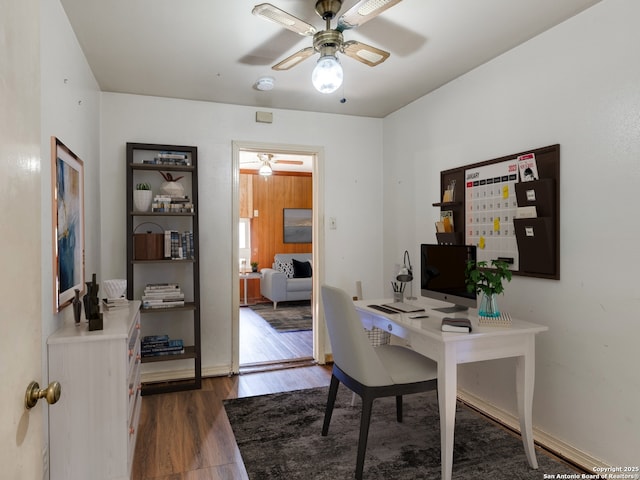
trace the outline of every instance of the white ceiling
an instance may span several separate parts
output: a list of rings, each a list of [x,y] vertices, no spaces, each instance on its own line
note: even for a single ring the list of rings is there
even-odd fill
[[[269,67],[295,52],[312,44],[311,37],[303,37],[252,14],[251,9],[262,0],[60,0],[102,91],[119,92],[254,106],[263,109],[275,108],[334,113],[382,118],[467,72],[593,5],[600,0],[404,0],[361,27],[344,33],[345,40],[357,40],[389,51],[392,57],[377,67],[369,67],[341,55],[345,78],[343,87],[331,95],[317,93],[309,80],[317,55],[288,71],[275,72]],[[271,0],[272,4],[322,29],[324,24],[314,11],[315,0]],[[254,88],[255,81],[264,74],[275,77],[275,90],[263,93]],[[357,1],[345,0],[341,14]]]

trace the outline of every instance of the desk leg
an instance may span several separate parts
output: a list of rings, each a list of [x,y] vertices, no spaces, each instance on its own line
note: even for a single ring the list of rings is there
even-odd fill
[[[248,279],[246,276],[244,279],[243,277],[244,285],[244,303],[240,306],[246,306],[248,305],[247,290],[248,283]]]
[[[516,385],[518,409],[521,433],[524,448],[528,462],[531,468],[537,469],[538,465],[535,453],[532,425],[532,409],[534,385],[535,367],[535,340],[532,334],[527,340],[526,351],[525,355],[516,358]]]
[[[452,477],[452,471],[455,421],[457,390],[457,364],[455,356],[455,350],[451,347],[445,344],[442,361],[438,362],[438,393],[440,420],[441,440],[441,462],[442,480],[450,480]]]

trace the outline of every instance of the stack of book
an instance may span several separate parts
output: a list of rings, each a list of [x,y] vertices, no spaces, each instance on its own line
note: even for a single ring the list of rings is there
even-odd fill
[[[187,152],[163,151],[159,151],[152,160],[143,160],[143,163],[147,164],[162,165],[172,165],[189,166],[191,163]]]
[[[141,351],[143,357],[170,355],[184,354],[184,345],[182,339],[170,339],[168,335],[153,335],[143,337],[141,341]]]
[[[106,310],[114,310],[118,308],[127,308],[129,305],[129,300],[123,297],[116,298],[102,298],[102,304]]]
[[[142,304],[144,309],[153,309],[179,307],[184,306],[184,294],[177,283],[165,283],[163,284],[146,284],[142,298]]]
[[[191,259],[195,258],[193,231],[180,232],[175,230],[166,230],[164,233],[164,258],[169,259]]]
[[[128,307],[129,301],[124,297],[117,298],[103,298],[102,304],[106,310],[112,310],[120,308],[124,308]]]
[[[187,195],[179,195],[157,194],[154,198],[152,204],[152,212],[163,213],[194,213],[194,206]]]
[[[458,332],[467,333],[471,332],[472,328],[471,321],[467,318],[458,318],[446,317],[442,319],[441,330],[445,332]]]

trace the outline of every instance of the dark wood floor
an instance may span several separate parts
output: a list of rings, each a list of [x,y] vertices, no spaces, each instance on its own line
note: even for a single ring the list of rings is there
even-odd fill
[[[275,330],[261,317],[248,307],[241,307],[239,316],[240,326],[240,366],[282,362],[297,360],[312,359],[313,355],[313,331],[307,331],[280,333]]]
[[[132,480],[248,480],[236,442],[222,403],[224,399],[238,398],[329,385],[331,373],[330,367],[312,366],[285,369],[281,370],[203,379],[202,390],[172,393],[142,397],[141,417],[133,467]]]

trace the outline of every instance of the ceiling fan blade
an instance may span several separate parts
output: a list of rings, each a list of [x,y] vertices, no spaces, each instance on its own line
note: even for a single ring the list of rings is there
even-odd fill
[[[277,160],[277,159],[272,162],[274,163],[280,164],[295,165],[303,165],[304,163],[303,161],[297,160]]]
[[[264,18],[303,36],[311,36],[316,33],[316,28],[310,24],[268,3],[264,3],[255,6],[251,12],[255,15]]]
[[[344,54],[369,66],[374,67],[385,61],[390,55],[390,53],[372,46],[353,40],[343,43],[341,50]]]
[[[361,0],[352,7],[338,19],[337,30],[342,31],[354,28],[359,26],[374,18],[382,12],[400,2],[402,0]]]
[[[279,71],[286,70],[292,68],[307,58],[313,55],[315,51],[313,47],[307,47],[297,52],[278,63],[271,68]]]

